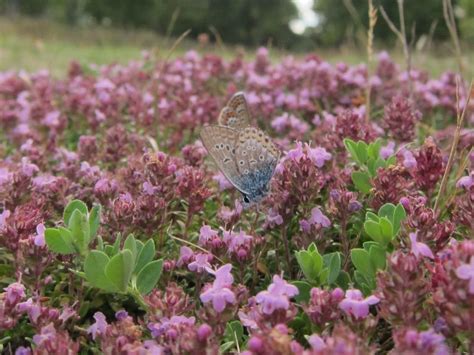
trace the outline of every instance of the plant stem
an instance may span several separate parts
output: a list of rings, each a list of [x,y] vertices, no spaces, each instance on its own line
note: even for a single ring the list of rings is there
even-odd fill
[[[435,203],[434,207],[434,211],[437,216],[438,210],[440,204],[440,200],[446,188],[450,172],[453,165],[456,154],[456,150],[460,137],[460,133],[463,123],[466,112],[469,105],[472,89],[473,91],[473,81],[471,81],[469,88],[467,100],[462,113],[460,115],[458,112],[457,123],[454,138],[452,143],[448,161],[441,183]]]
[[[343,268],[346,272],[347,270],[349,257],[350,249],[349,242],[347,234],[347,220],[345,212],[343,216],[341,219],[341,241],[343,252],[344,259],[343,264]]]
[[[286,261],[288,270],[288,274],[291,278],[292,277],[291,260],[289,244],[287,233],[286,226],[284,225],[281,230],[281,238],[282,238],[285,250]]]

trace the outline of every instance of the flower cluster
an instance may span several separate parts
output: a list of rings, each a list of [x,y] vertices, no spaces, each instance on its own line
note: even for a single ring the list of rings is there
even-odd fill
[[[404,71],[385,53],[380,54],[374,72],[363,65],[332,64],[315,55],[273,61],[267,48],[260,48],[252,61],[241,54],[232,59],[193,51],[162,61],[149,52],[125,65],[86,66],[74,61],[64,78],[55,78],[47,72],[0,72],[0,350],[24,354],[76,353],[179,354],[278,354],[473,353],[474,246],[471,240],[474,217],[474,158],[471,132],[464,128],[443,189],[439,188],[447,168],[451,138],[455,128],[457,107],[468,104],[468,92],[456,89],[465,83],[449,71],[436,78],[419,69]],[[202,126],[216,124],[221,109],[236,91],[244,91],[250,114],[250,124],[267,132],[281,153],[264,199],[257,205],[245,210],[228,171],[218,172],[199,137]],[[466,123],[474,122],[472,99],[465,116]],[[371,105],[366,105],[367,87],[371,88]],[[426,126],[436,121],[427,138]]]

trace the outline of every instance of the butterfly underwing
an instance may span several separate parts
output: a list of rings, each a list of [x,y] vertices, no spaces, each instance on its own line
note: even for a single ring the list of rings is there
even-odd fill
[[[243,93],[237,93],[230,100],[227,106],[223,108],[218,120],[220,125],[204,127],[201,131],[201,138],[204,145],[225,177],[242,193],[244,208],[257,203],[267,194],[269,181],[272,177],[279,158],[280,152],[265,133],[257,128],[249,126],[249,113],[246,101]]]

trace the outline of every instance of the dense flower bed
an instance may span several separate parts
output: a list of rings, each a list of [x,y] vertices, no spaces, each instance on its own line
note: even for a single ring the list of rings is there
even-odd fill
[[[241,352],[247,354],[367,354],[379,351],[397,354],[443,354],[474,351],[474,183],[473,131],[462,130],[447,188],[433,210],[446,165],[458,110],[467,104],[466,84],[460,81],[458,96],[456,74],[446,73],[435,80],[419,69],[406,74],[383,52],[370,79],[365,66],[331,65],[313,54],[300,61],[289,57],[274,65],[263,47],[249,63],[240,57],[228,61],[213,55],[201,56],[194,52],[170,61],[156,61],[148,55],[125,66],[87,67],[72,62],[66,79],[55,79],[47,73],[0,73],[0,311],[0,345],[7,353],[40,354],[90,352],[145,354]],[[243,89],[253,115],[252,124],[266,130],[283,152],[266,199],[256,208],[243,210],[237,192],[215,168],[198,138],[201,126],[214,123],[230,95]],[[368,83],[372,86],[370,116],[364,106]],[[464,118],[469,125],[474,122],[472,105]]]

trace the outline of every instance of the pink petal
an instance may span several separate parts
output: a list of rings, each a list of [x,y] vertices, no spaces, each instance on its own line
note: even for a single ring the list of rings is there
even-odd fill
[[[470,265],[464,264],[463,264],[456,269],[456,275],[461,279],[466,280],[470,278],[472,279],[473,277],[473,271]]]
[[[422,254],[424,256],[429,258],[434,259],[434,256],[431,250],[426,244],[419,242],[418,241],[417,246],[418,252]]]
[[[380,302],[380,299],[377,297],[372,295],[372,296],[367,297],[365,301],[366,302],[370,305],[372,305],[376,304]]]

